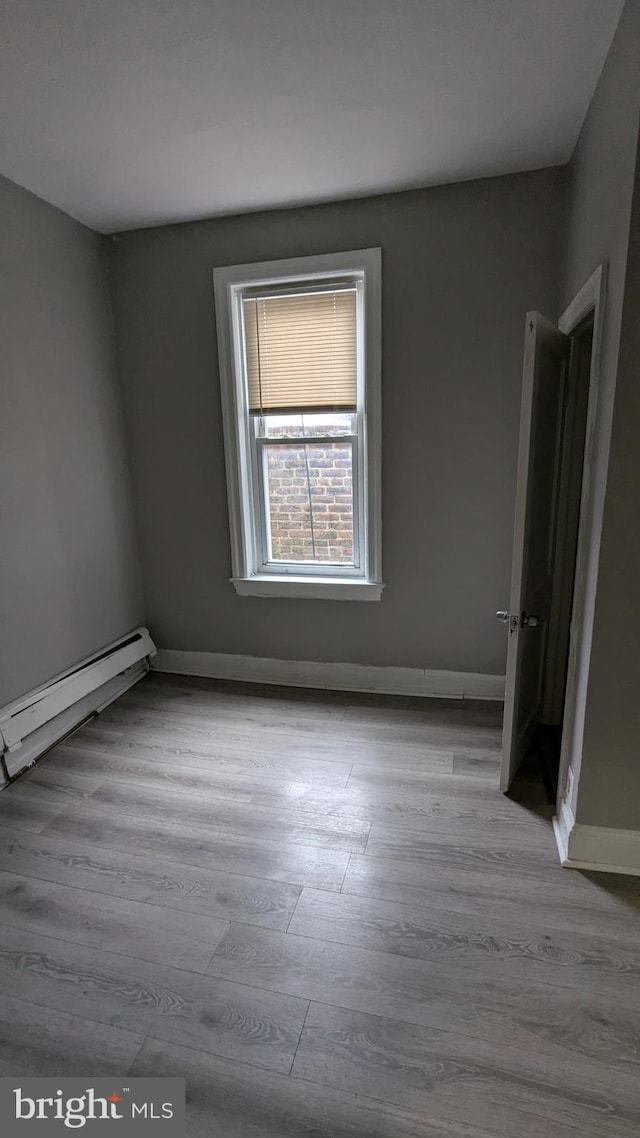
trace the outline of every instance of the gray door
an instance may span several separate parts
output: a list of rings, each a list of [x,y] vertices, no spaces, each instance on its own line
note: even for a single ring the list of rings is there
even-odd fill
[[[508,790],[525,753],[540,712],[547,626],[551,606],[558,443],[563,386],[570,340],[539,313],[529,312],[526,319],[512,571],[509,610],[496,614],[508,626],[508,642],[501,783],[502,791]]]

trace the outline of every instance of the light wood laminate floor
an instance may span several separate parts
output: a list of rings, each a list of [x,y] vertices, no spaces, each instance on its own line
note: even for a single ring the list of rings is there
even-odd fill
[[[0,794],[0,1075],[178,1075],[187,1078],[189,1138],[630,1138],[640,1133],[640,879],[581,873],[560,868],[542,789],[525,777],[508,798],[497,791],[501,708],[469,701],[418,700],[264,688],[151,675]]]

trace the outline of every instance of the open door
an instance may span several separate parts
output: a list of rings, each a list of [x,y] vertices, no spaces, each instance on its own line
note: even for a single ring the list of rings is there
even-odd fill
[[[508,790],[527,749],[537,722],[541,705],[547,624],[551,606],[557,473],[563,388],[571,339],[537,312],[529,312],[526,319],[512,573],[509,611],[495,614],[508,626],[508,644],[502,760],[500,787],[504,791]]]

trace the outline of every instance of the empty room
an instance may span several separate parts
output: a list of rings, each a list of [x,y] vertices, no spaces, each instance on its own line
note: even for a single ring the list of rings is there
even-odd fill
[[[640,1132],[640,66],[640,0],[0,0],[0,1130],[6,1138],[81,1131],[196,1138],[632,1138]]]

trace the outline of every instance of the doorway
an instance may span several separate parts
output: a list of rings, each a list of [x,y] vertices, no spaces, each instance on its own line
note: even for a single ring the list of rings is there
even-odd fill
[[[539,759],[548,801],[554,804],[557,793],[567,685],[571,623],[575,591],[578,544],[594,332],[594,313],[592,309],[571,332],[569,358],[564,374],[558,421],[553,496],[551,562],[552,588],[543,659],[540,717],[532,742],[532,749]]]
[[[495,614],[507,625],[508,639],[504,723],[500,788],[507,792],[524,756],[537,753],[551,803],[557,783],[559,802],[570,804],[577,787],[584,725],[584,660],[593,621],[593,597],[589,585],[594,543],[598,536],[596,469],[596,441],[601,433],[604,413],[599,391],[599,360],[602,337],[606,273],[603,264],[596,269],[556,325],[533,310],[526,316],[512,571],[509,610]]]

